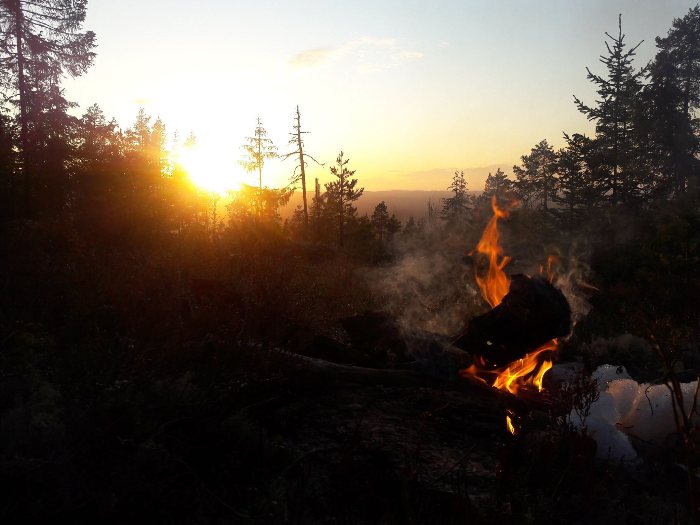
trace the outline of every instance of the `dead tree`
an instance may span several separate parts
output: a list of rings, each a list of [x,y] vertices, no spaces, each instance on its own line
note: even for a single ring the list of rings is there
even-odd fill
[[[282,156],[284,161],[290,157],[298,157],[298,163],[294,170],[291,183],[295,184],[301,181],[303,202],[304,221],[304,225],[308,227],[308,211],[306,185],[306,176],[305,169],[307,165],[306,159],[307,157],[311,159],[320,166],[324,165],[316,160],[313,156],[304,151],[304,144],[302,135],[310,133],[301,130],[300,117],[300,112],[298,104],[296,108],[295,123],[293,130],[290,134],[289,144],[295,146],[295,150]],[[297,175],[297,168],[299,172]]]

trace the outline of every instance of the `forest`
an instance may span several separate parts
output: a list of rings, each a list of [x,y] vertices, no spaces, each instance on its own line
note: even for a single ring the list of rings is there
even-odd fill
[[[371,214],[359,215],[355,204],[363,195],[363,173],[353,168],[353,152],[337,147],[337,157],[323,166],[332,181],[322,184],[306,175],[310,165],[322,165],[306,148],[305,135],[325,132],[305,127],[303,107],[289,108],[289,145],[274,145],[261,119],[233,147],[238,163],[259,182],[222,193],[203,189],[188,173],[187,152],[197,144],[197,134],[174,138],[164,121],[141,109],[126,130],[95,104],[78,116],[62,85],[66,78],[88,74],[96,54],[96,35],[85,27],[87,1],[3,0],[0,4],[0,498],[0,516],[5,523],[61,521],[115,523],[700,523],[700,413],[697,408],[700,350],[700,5],[677,15],[667,33],[655,38],[655,58],[644,65],[635,58],[639,43],[624,35],[624,12],[600,42],[601,60],[586,69],[596,99],[572,98],[582,118],[594,124],[594,135],[567,131],[561,149],[549,145],[561,137],[543,138],[515,164],[489,173],[483,188],[469,188],[463,170],[456,171],[443,202],[426,202],[424,215],[398,220],[390,202],[380,202]],[[564,299],[566,315],[561,332],[549,318],[496,330],[481,342],[476,321],[511,306],[524,280],[541,282]],[[671,414],[667,433],[652,417],[649,432],[624,420],[615,388],[640,388],[634,403]],[[265,164],[280,157],[289,159],[290,182],[284,188],[266,185]],[[538,348],[548,359],[498,386]],[[475,349],[502,340],[510,358]],[[284,220],[280,212],[296,191],[303,202]],[[604,401],[614,403],[619,417],[607,430]],[[492,276],[503,288],[491,297]]]

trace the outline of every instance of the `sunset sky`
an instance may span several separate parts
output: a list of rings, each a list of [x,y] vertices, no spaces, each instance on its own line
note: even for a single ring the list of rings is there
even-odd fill
[[[313,133],[306,138],[306,148],[322,162],[332,163],[340,149],[344,150],[362,185],[368,189],[446,189],[454,169],[465,169],[471,189],[481,189],[485,173],[500,166],[507,170],[537,142],[546,137],[554,146],[562,145],[562,132],[592,132],[592,127],[574,107],[572,93],[592,103],[595,93],[586,79],[586,66],[603,73],[598,57],[604,50],[604,32],[617,32],[617,13],[623,13],[623,28],[631,45],[645,39],[638,53],[640,66],[654,56],[654,36],[665,35],[674,17],[682,17],[696,1],[667,0],[503,1],[335,1],[125,0],[118,2],[91,0],[85,27],[96,32],[98,40],[96,65],[83,77],[65,82],[67,96],[83,109],[95,102],[124,128],[130,127],[140,106],[163,119],[171,135],[177,129],[182,137],[194,130],[213,167],[241,181],[241,143],[252,133],[258,115],[282,153],[288,151],[287,141],[296,104],[300,104],[303,126]],[[265,185],[285,185],[293,168],[292,161],[269,163],[264,173]],[[310,169],[309,176],[329,180],[328,166]]]

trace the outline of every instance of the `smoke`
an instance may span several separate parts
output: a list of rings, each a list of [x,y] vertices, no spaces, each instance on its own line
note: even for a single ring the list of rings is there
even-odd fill
[[[474,275],[476,262],[467,255],[476,242],[470,242],[469,236],[451,236],[444,230],[439,229],[411,243],[398,243],[394,246],[396,259],[392,264],[370,270],[365,276],[369,285],[377,293],[383,309],[392,314],[405,329],[419,329],[442,335],[453,336],[461,331],[470,319],[484,311],[487,307],[476,284]],[[513,263],[505,268],[508,274],[523,273],[534,275],[548,271],[548,257],[552,262],[550,270],[552,283],[563,292],[570,305],[574,325],[586,316],[592,308],[588,300],[596,288],[587,283],[591,280],[588,251],[573,243],[567,250],[536,245],[523,249],[522,245],[515,255]],[[506,244],[503,251],[510,253]]]
[[[577,247],[573,246],[566,255],[558,254],[552,264],[552,284],[561,290],[569,303],[572,313],[572,321],[574,326],[588,315],[592,307],[588,300],[597,289],[589,284],[592,272],[588,263],[586,262],[589,258],[586,253],[577,253]]]
[[[475,287],[472,271],[461,256],[459,250],[447,251],[415,249],[406,252],[393,264],[371,270],[366,277],[371,287],[377,290],[384,309],[393,315],[404,329],[419,329],[438,334],[452,336],[464,327],[466,321],[475,315],[479,308],[485,308]]]

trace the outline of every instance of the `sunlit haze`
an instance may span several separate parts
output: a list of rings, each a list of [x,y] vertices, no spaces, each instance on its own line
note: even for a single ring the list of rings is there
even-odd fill
[[[562,145],[562,132],[592,132],[592,126],[574,107],[572,94],[593,102],[593,87],[586,79],[585,65],[601,71],[598,55],[604,52],[604,32],[615,32],[618,12],[623,14],[623,28],[630,44],[645,40],[638,52],[639,67],[654,56],[654,37],[666,33],[673,18],[684,14],[695,1],[510,1],[490,2],[456,1],[259,2],[128,0],[121,2],[92,1],[85,26],[98,34],[97,59],[86,75],[66,82],[66,95],[80,104],[76,114],[96,102],[125,129],[133,123],[139,107],[165,122],[169,136],[196,133],[199,145],[186,161],[194,178],[216,191],[248,181],[255,183],[239,166],[244,138],[252,134],[258,116],[282,154],[286,151],[295,105],[300,106],[308,151],[328,166],[342,148],[366,189],[445,189],[455,169],[464,169],[471,189],[480,189],[486,173],[500,167],[507,171],[536,143],[546,137],[555,147]],[[266,163],[263,184],[273,187],[286,184],[294,168],[292,159]],[[311,166],[307,176],[328,181],[328,167]]]
[[[207,148],[206,142],[204,145],[196,145],[192,147],[175,147],[172,156],[174,161],[182,166],[196,185],[206,190],[223,195],[229,190],[238,190],[241,184],[257,185],[255,177],[243,170],[243,168],[234,163],[227,162],[225,156],[221,155],[220,150],[214,147]]]

